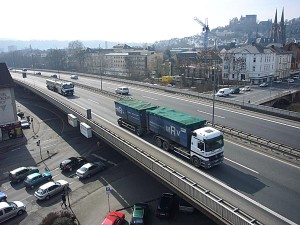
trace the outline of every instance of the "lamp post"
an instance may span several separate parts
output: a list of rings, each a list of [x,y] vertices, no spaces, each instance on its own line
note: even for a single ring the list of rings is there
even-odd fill
[[[214,69],[213,74],[214,78],[213,83],[213,105],[212,120],[212,127],[214,127],[214,117],[215,111],[214,113],[215,109],[215,106],[214,108],[215,102],[215,87],[216,73],[216,61],[215,63],[215,67],[212,68]]]
[[[274,73],[270,73],[269,75],[270,79],[270,95],[271,97],[272,85],[272,84]]]

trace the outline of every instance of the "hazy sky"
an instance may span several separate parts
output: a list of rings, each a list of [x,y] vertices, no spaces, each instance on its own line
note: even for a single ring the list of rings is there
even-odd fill
[[[181,38],[202,33],[202,26],[193,20],[195,16],[204,22],[207,17],[210,29],[229,24],[229,20],[235,17],[239,18],[242,16],[256,14],[258,21],[264,21],[268,19],[274,20],[276,8],[278,11],[278,20],[280,20],[282,10],[284,6],[285,19],[300,18],[300,0],[194,0],[91,0],[1,0],[0,25],[0,39],[37,40],[101,40],[112,41],[121,43],[130,42],[152,43],[156,41],[174,38]]]

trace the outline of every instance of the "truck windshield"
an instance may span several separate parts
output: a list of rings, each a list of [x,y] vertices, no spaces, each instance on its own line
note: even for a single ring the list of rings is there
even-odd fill
[[[224,146],[223,135],[221,135],[212,139],[205,140],[205,152],[209,152],[222,147]]]
[[[65,89],[69,89],[74,87],[74,85],[72,84],[64,84],[63,87]]]

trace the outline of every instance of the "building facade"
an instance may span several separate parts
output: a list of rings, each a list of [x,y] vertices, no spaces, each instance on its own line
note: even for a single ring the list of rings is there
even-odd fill
[[[13,80],[5,63],[0,63],[0,119],[0,142],[19,137],[23,137],[23,131],[22,133],[21,125],[17,118],[16,105],[15,101],[14,88],[14,84]]]
[[[242,47],[237,48],[222,52],[223,61],[222,72],[222,79],[232,83],[237,82],[246,82],[252,84],[259,84],[263,82],[271,82],[277,79],[283,79],[288,77],[291,64],[292,53],[285,51],[281,48],[273,45],[265,47],[259,45],[253,44]]]

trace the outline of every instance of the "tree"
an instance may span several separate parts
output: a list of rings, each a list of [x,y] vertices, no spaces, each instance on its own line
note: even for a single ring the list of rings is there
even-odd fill
[[[80,50],[84,49],[84,46],[82,42],[77,40],[75,41],[69,42],[68,47],[69,50]]]
[[[42,221],[40,224],[41,225],[77,225],[76,221],[75,223],[75,218],[73,214],[68,211],[60,210],[62,211],[53,212],[49,213]]]

